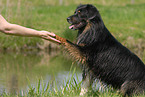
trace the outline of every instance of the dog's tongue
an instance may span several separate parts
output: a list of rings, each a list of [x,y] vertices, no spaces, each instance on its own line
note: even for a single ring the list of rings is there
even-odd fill
[[[68,27],[70,28],[68,29],[73,29],[74,27],[74,25],[72,25]]]

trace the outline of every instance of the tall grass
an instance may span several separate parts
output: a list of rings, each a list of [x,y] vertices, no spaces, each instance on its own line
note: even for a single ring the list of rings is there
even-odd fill
[[[81,86],[82,82],[80,81],[79,80],[79,79],[76,72],[75,73],[75,68],[71,73],[71,69],[70,72],[68,79],[64,79],[64,84],[62,86],[58,86],[56,85],[57,81],[53,80],[47,83],[43,82],[43,79],[41,78],[37,80],[37,85],[32,85],[27,77],[28,86],[29,84],[28,91],[24,92],[25,91],[19,91],[19,93],[12,94],[4,92],[3,92],[1,96],[4,97],[67,97],[65,96],[72,97],[77,97],[81,96],[79,95],[81,90]],[[97,96],[106,97],[110,97],[114,96],[114,97],[116,96],[121,97],[121,96],[116,90],[108,89],[106,92],[105,89],[103,93],[101,90],[100,92],[98,88],[97,90],[95,86],[94,89],[88,91],[83,97],[99,97]]]
[[[52,80],[47,83],[43,81],[43,78],[38,78],[38,79],[36,84],[31,84],[29,78],[27,78],[28,87],[27,91],[20,90],[19,92],[8,93],[8,92],[3,91],[1,94],[2,97],[80,97],[80,94],[79,96],[81,89],[82,81],[80,81],[76,72],[76,70],[74,67],[73,72],[71,69],[70,71],[68,79],[64,79],[63,81],[64,83],[60,86],[57,85],[57,81],[56,80]],[[99,82],[97,81],[95,82],[94,83],[92,89],[91,89],[84,95],[81,97],[122,97],[122,94],[119,93],[119,91],[114,89],[110,86],[103,86],[102,84],[102,89],[98,88],[97,88],[96,84]],[[144,97],[145,95],[143,94],[141,95],[133,95],[133,97]]]
[[[2,96],[5,97],[17,96],[22,97],[20,96],[27,97],[49,97],[60,96],[58,97],[65,96],[71,96],[75,95],[73,96],[79,95],[80,91],[81,83],[83,82],[79,82],[79,79],[76,73],[75,72],[76,69],[75,69],[71,72],[70,70],[69,77],[69,78],[64,80],[64,82],[62,86],[57,86],[57,82],[54,80],[51,81],[47,83],[44,83],[42,78],[38,79],[37,85],[31,85],[31,84],[28,78],[27,77],[28,87],[29,85],[28,90],[27,92],[21,91],[19,93],[15,94],[11,94],[4,92],[3,92]],[[73,77],[76,76],[76,79]]]

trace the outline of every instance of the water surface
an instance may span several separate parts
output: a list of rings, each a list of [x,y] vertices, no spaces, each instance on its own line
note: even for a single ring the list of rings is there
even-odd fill
[[[43,52],[24,52],[20,53],[14,52],[7,52],[3,53],[0,53],[0,93],[4,92],[11,93],[17,93],[20,91],[22,91],[27,92],[28,88],[28,84],[30,84],[35,87],[37,87],[37,85],[40,78],[43,83],[47,83],[50,81],[56,80],[55,81],[58,86],[64,85],[63,84],[71,75],[70,69],[72,66],[72,71],[74,67],[75,69],[76,67],[76,72],[80,81],[81,81],[81,71],[77,65],[72,63],[71,58],[70,60],[69,56],[65,56],[60,52],[53,52],[49,53]],[[29,83],[28,81],[29,79]]]

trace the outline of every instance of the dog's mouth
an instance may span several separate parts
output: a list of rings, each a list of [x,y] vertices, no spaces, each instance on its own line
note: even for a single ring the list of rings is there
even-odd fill
[[[73,25],[69,26],[69,29],[76,30],[81,28],[85,26],[87,24],[84,22],[78,22],[80,23],[71,24]]]

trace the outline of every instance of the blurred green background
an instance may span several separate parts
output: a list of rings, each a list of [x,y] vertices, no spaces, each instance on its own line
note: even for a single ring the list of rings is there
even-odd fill
[[[143,0],[0,0],[0,13],[11,23],[15,23],[26,27],[33,28],[39,30],[45,30],[53,32],[63,37],[67,38],[71,40],[74,40],[77,33],[76,31],[72,31],[68,29],[69,24],[67,23],[66,18],[71,15],[72,15],[74,11],[79,4],[87,4],[87,3],[95,5],[100,12],[104,22],[107,27],[110,31],[119,41],[141,57],[144,60],[145,50],[145,1]],[[46,44],[50,42],[46,41],[36,38],[28,38],[22,37],[8,36],[1,33],[0,36],[0,49],[1,51],[6,50],[14,50],[19,51],[28,49],[29,50],[33,50],[41,48],[45,48]]]

